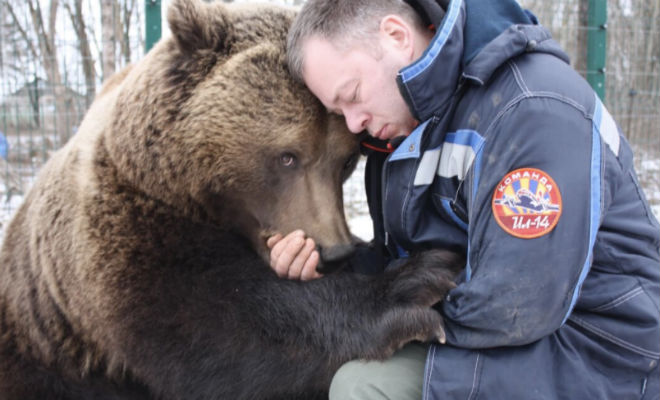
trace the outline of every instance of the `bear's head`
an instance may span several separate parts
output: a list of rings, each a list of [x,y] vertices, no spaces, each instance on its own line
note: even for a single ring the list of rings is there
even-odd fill
[[[347,130],[339,117],[330,115],[302,84],[293,80],[287,70],[285,54],[287,30],[295,14],[292,10],[270,6],[247,6],[204,3],[200,0],[174,0],[167,13],[172,35],[158,43],[141,62],[135,65],[118,87],[116,105],[112,111],[112,127],[104,137],[109,154],[121,177],[134,187],[168,205],[177,212],[234,230],[250,239],[258,253],[267,258],[266,237],[276,232],[287,233],[300,227],[322,247],[322,259],[326,264],[346,255],[352,241],[343,213],[342,183],[353,170],[358,156],[358,139]]]

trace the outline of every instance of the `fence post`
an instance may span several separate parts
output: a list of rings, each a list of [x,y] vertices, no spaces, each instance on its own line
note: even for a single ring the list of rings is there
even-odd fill
[[[606,55],[607,25],[607,0],[589,0],[588,23],[587,54],[587,80],[603,102],[605,100],[605,77]]]
[[[162,33],[161,22],[161,0],[147,0],[145,3],[145,27],[146,31],[145,38],[145,53],[149,51],[160,38]]]

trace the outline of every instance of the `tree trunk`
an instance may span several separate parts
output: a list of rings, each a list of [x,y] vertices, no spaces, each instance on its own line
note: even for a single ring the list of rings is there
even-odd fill
[[[50,0],[48,19],[48,26],[44,26],[44,20],[39,1],[27,0],[27,2],[32,20],[34,30],[37,37],[41,58],[43,68],[48,78],[48,83],[52,89],[54,99],[55,113],[53,117],[55,129],[59,140],[58,146],[62,146],[68,139],[71,133],[71,127],[73,123],[70,117],[71,113],[71,101],[68,97],[68,93],[62,81],[60,70],[57,50],[55,46],[56,28],[56,22],[59,5],[59,0]]]
[[[131,60],[130,34],[132,28],[133,16],[137,6],[137,0],[122,0],[121,4],[117,4],[117,15],[121,15],[121,18],[117,18],[117,32],[119,36],[120,49],[123,61],[123,65],[129,64]]]
[[[649,25],[643,26],[646,32],[646,48],[643,53],[643,71],[642,78],[644,81],[641,87],[645,91],[649,91],[647,102],[644,112],[646,114],[650,112],[649,110],[658,110],[658,99],[660,99],[660,94],[656,91],[654,96],[653,88],[658,86],[658,76],[660,72],[658,65],[660,62],[660,41],[658,41],[660,34],[655,23],[660,20],[660,1],[657,0],[648,4],[651,9],[647,10],[647,15],[652,15]],[[640,135],[643,131],[647,143],[653,143],[653,136],[658,135],[657,118],[653,118],[645,115],[644,120],[644,125],[640,130]],[[660,139],[660,137],[656,137],[656,144]]]
[[[96,72],[94,66],[94,60],[92,56],[82,11],[82,0],[73,0],[74,7],[73,11],[67,3],[66,8],[68,12],[73,26],[77,35],[82,64],[86,87],[86,106],[89,107],[95,96],[96,82]]]
[[[100,0],[101,12],[102,38],[102,68],[103,80],[105,80],[115,73],[116,59],[116,44],[115,7],[116,0]]]
[[[23,19],[19,19],[14,6],[9,0],[0,0],[0,6],[2,9],[2,15],[4,15],[5,9],[8,15],[7,25],[2,28],[9,29],[9,35],[5,36],[13,40],[15,34],[18,34],[25,44],[25,49],[17,49],[16,43],[14,43],[14,53],[9,56],[6,60],[3,57],[0,68],[8,68],[18,74],[23,74],[26,69],[23,63],[20,62],[21,57],[12,57],[17,53],[27,52],[26,63],[34,62],[38,62],[39,56],[34,41],[30,38],[27,27],[23,26]],[[40,127],[40,111],[37,93],[37,78],[36,73],[31,83],[27,81],[26,86],[27,92],[32,114],[32,123],[34,127]],[[8,46],[3,43],[0,49],[0,54],[3,56]],[[24,80],[28,81],[29,77],[25,75]],[[10,60],[14,62],[11,64],[5,63]],[[5,38],[0,35],[0,42]]]
[[[578,5],[578,19],[576,59],[575,58],[574,68],[586,79],[588,46],[588,32],[587,28],[588,24],[589,0],[579,0]]]

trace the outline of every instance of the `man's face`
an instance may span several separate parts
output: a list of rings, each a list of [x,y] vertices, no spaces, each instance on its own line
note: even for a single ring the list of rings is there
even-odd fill
[[[303,70],[304,81],[313,94],[331,111],[344,116],[348,127],[353,133],[359,133],[365,130],[372,136],[379,139],[386,140],[399,136],[410,134],[417,124],[399,91],[396,82],[396,75],[400,69],[409,64],[410,60],[406,54],[382,40],[373,46],[381,46],[376,50],[367,50],[368,44],[341,49],[326,39],[311,37],[303,44],[305,59]]]

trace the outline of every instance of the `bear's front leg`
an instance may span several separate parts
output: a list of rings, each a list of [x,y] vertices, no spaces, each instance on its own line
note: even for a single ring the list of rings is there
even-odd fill
[[[341,364],[356,358],[384,359],[405,343],[414,340],[430,341],[443,337],[442,317],[430,307],[441,299],[453,286],[451,279],[460,261],[451,253],[438,253],[433,257],[414,258],[404,266],[377,276],[364,276],[347,273],[332,274],[308,283],[279,279],[247,245],[198,229],[194,244],[145,253],[142,262],[134,257],[112,282],[123,285],[104,287],[114,304],[108,319],[102,321],[109,333],[104,339],[104,346],[112,358],[120,361],[135,378],[149,387],[156,397],[165,399],[198,398],[257,399],[324,392],[328,388],[331,377]]]

